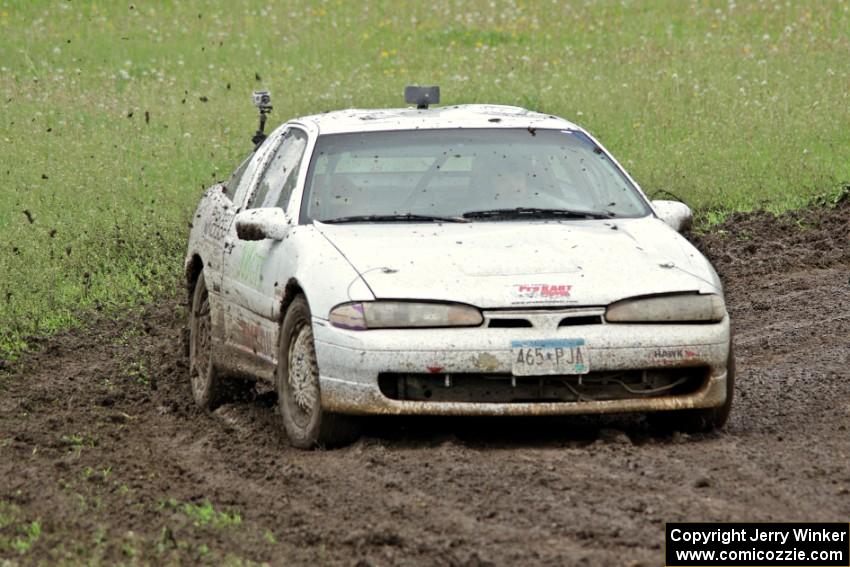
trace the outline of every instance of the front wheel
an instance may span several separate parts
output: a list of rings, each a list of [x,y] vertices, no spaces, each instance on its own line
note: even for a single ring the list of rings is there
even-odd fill
[[[332,447],[350,443],[358,437],[359,431],[355,418],[327,412],[322,409],[318,366],[316,356],[309,307],[304,296],[298,296],[289,307],[282,324],[276,377],[279,405],[283,428],[291,444],[297,448]]]
[[[191,388],[194,399],[198,406],[207,410],[214,410],[224,400],[224,383],[213,363],[212,350],[212,326],[209,297],[203,273],[197,279],[193,295],[190,316],[190,337],[189,344]]]

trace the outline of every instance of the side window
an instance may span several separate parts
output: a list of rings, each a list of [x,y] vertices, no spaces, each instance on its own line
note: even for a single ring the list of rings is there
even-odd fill
[[[258,170],[268,154],[272,146],[277,144],[279,140],[272,140],[270,137],[261,147],[246,159],[233,174],[227,184],[228,194],[237,208],[241,208],[249,190],[251,189],[253,180]]]
[[[291,128],[284,134],[282,142],[273,155],[261,177],[258,188],[248,204],[248,208],[269,207],[284,207],[288,201],[297,182],[301,162],[307,143],[307,135],[301,129]]]
[[[228,179],[224,185],[225,187],[225,194],[231,197],[234,195],[242,177],[250,161],[252,156],[248,156],[237,168]]]

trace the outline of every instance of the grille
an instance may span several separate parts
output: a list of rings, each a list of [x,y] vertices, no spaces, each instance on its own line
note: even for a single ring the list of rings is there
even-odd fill
[[[590,307],[584,307],[549,309],[530,309],[515,310],[509,309],[484,311],[487,328],[521,328],[556,329],[560,327],[566,327],[604,324],[605,307]]]
[[[602,324],[602,316],[598,315],[590,315],[586,316],[565,317],[559,322],[559,327]]]
[[[490,320],[488,326],[490,328],[529,328],[533,327],[532,323],[527,319],[515,318],[495,318]]]
[[[685,395],[695,392],[705,384],[709,375],[708,367],[636,370],[621,372],[594,372],[580,376],[514,377],[508,374],[459,373],[455,374],[381,373],[378,382],[382,395],[395,400],[442,402],[498,403],[530,403],[595,401]]]

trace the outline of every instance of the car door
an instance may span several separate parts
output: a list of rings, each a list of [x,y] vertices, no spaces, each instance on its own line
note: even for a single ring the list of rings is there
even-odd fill
[[[203,257],[206,267],[205,274],[209,291],[217,296],[221,291],[223,259],[228,247],[227,236],[239,207],[245,199],[248,189],[257,175],[264,158],[269,155],[271,149],[269,145],[264,145],[244,159],[226,182],[220,185],[221,190],[217,190],[208,197],[211,203],[209,212],[204,221],[203,236],[207,250]]]
[[[225,254],[222,286],[231,310],[225,321],[225,330],[228,344],[274,361],[277,336],[277,323],[273,320],[276,302],[280,302],[287,280],[294,271],[294,260],[288,250],[288,239],[278,240],[243,241],[236,236],[235,222],[230,228],[227,239],[227,250]],[[244,209],[272,207],[281,207],[291,221],[290,211],[286,210],[289,200],[299,180],[308,140],[307,132],[291,125],[283,131],[270,157],[264,162],[261,173],[254,183],[245,203]]]

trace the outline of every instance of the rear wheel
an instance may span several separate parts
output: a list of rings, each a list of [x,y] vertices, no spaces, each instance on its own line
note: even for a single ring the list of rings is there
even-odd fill
[[[189,345],[191,389],[196,403],[204,409],[209,410],[215,409],[222,402],[224,395],[224,388],[223,381],[216,370],[212,358],[212,328],[209,298],[203,273],[199,277],[195,286],[190,314],[190,336]]]
[[[343,445],[356,439],[359,434],[356,419],[350,416],[329,413],[322,409],[318,367],[316,356],[309,307],[304,296],[297,296],[286,312],[281,332],[276,380],[281,418],[285,433],[293,446],[304,449],[316,447],[330,447]]]
[[[735,370],[735,357],[731,345],[727,362],[726,399],[723,405],[715,408],[707,408],[655,413],[648,416],[651,423],[661,429],[674,431],[676,430],[688,433],[703,433],[722,428],[726,423],[731,411],[734,394]]]

